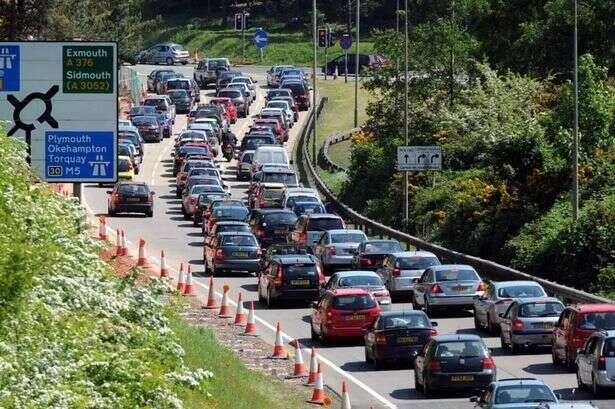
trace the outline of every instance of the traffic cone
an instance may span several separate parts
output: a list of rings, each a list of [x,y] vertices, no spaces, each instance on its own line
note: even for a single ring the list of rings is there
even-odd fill
[[[243,304],[243,299],[242,292],[239,292],[237,305],[234,323],[235,325],[242,326],[246,325],[246,318],[244,313]]]
[[[123,256],[127,256],[128,254],[128,250],[127,243],[124,230],[122,228],[121,233],[121,255]]]
[[[183,267],[183,263],[180,263],[179,271],[178,280],[176,288],[180,293],[183,292],[185,285],[184,272]]]
[[[139,245],[139,251],[137,265],[142,267],[146,265],[147,265],[147,260],[145,248],[145,240],[141,239],[140,238]]]
[[[228,301],[228,292],[230,288],[226,283],[223,287],[223,294],[222,301],[219,312],[218,316],[221,318],[232,318],[232,315]]]
[[[210,276],[209,291],[207,305],[202,308],[209,309],[214,309],[218,308],[218,306],[215,298],[214,283],[214,278]]]
[[[121,229],[117,229],[116,232],[116,256],[121,256],[122,254],[122,250],[121,233]]]
[[[100,216],[99,219],[99,239],[102,240],[108,240],[108,234],[107,229],[106,220],[105,216]]]
[[[346,382],[344,381],[342,384],[342,404],[341,409],[351,409],[351,405],[348,391]]]
[[[318,364],[317,377],[313,392],[312,399],[308,402],[318,404],[324,404],[325,397],[323,377],[322,373],[321,364]]]
[[[247,323],[243,335],[250,336],[257,336],[256,332],[256,328],[254,310],[254,305],[253,301],[250,301],[250,305],[249,310]]]
[[[166,259],[165,255],[164,250],[161,251],[160,266],[160,277],[163,278],[168,278],[169,276],[169,271],[166,264]]]
[[[299,378],[307,376],[307,371],[304,362],[301,349],[298,340],[295,340],[294,344],[295,348],[295,357],[294,370],[293,375],[288,378]]]
[[[315,349],[312,346],[310,362],[310,367],[307,381],[306,386],[312,386],[316,383],[317,377],[317,370],[318,366]]]
[[[283,344],[281,332],[281,327],[279,322],[277,323],[276,334],[276,338],[273,353],[273,355],[269,358],[274,359],[285,359],[287,358],[287,354]]]
[[[191,266],[189,263],[188,265],[186,277],[183,293],[184,296],[194,295],[194,290],[192,282],[192,273]]]

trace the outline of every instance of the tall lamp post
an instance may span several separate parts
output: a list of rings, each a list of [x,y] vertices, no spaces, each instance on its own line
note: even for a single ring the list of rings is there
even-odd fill
[[[578,9],[577,11],[578,1],[574,0],[574,24],[573,47],[574,72],[573,77],[573,85],[574,89],[573,100],[573,155],[572,178],[572,212],[573,222],[576,222],[578,218],[579,206],[579,202],[578,191],[579,187],[578,172],[578,155],[579,147],[578,124],[578,21]]]
[[[409,39],[408,30],[408,0],[404,0],[404,130],[405,146],[408,146],[409,142],[409,100],[408,96],[409,90],[409,76],[408,72],[409,58],[408,43]],[[403,192],[404,194],[404,218],[407,222],[409,216],[408,179],[408,173],[407,170],[404,174]]]
[[[354,110],[354,127],[357,128],[359,120],[358,119],[358,92],[359,84],[358,86],[359,78],[359,53],[360,31],[360,0],[356,0],[356,32],[355,55],[355,75]]]
[[[312,155],[312,161],[315,167],[317,158],[316,157],[317,122],[317,72],[316,73],[317,65],[317,0],[313,0],[313,64],[312,68],[313,84],[312,96],[313,116],[313,128]]]

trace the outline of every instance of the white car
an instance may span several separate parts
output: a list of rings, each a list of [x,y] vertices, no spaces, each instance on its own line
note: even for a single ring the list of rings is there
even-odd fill
[[[242,76],[240,77],[234,77],[231,82],[231,84],[236,83],[243,83],[247,85],[251,92],[253,100],[254,99],[256,99],[256,87],[255,83],[258,82],[254,80],[250,77],[246,77]]]
[[[294,124],[294,114],[288,102],[283,100],[274,100],[268,102],[265,109],[281,109],[284,114],[286,118],[286,122],[292,127]]]
[[[292,209],[296,202],[314,202],[322,204],[319,194],[314,189],[308,188],[287,188],[282,199],[282,208],[287,208]]]

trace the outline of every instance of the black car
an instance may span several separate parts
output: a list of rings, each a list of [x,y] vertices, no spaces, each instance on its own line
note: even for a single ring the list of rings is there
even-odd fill
[[[113,190],[106,192],[109,194],[108,203],[108,215],[113,216],[119,213],[144,213],[149,217],[153,217],[153,197],[155,192],[151,191],[148,185],[143,182],[135,182],[123,181],[115,184]]]
[[[260,242],[262,247],[267,247],[272,244],[281,243],[286,243],[286,239],[289,231],[297,220],[297,216],[290,210],[286,209],[264,208],[262,209],[253,209],[250,219],[250,225],[253,232]]]
[[[256,150],[257,147],[263,145],[276,145],[277,143],[276,138],[273,136],[260,134],[258,135],[247,135],[242,139],[239,151],[242,152],[246,150]]]
[[[190,94],[188,90],[180,89],[172,89],[168,91],[167,90],[167,94],[176,107],[176,113],[189,113],[194,102],[192,95]]]
[[[217,221],[213,226],[212,225],[211,234],[205,237],[205,243],[210,242],[212,238],[216,237],[218,233],[229,232],[246,232],[251,233],[249,225],[245,222],[229,220],[225,221]]]
[[[222,71],[218,77],[217,76],[216,87],[216,92],[217,92],[221,89],[225,88],[227,84],[229,84],[233,79],[233,78],[242,76],[242,73],[238,71]]]
[[[308,87],[302,82],[292,82],[284,85],[284,88],[287,88],[291,90],[293,98],[294,98],[298,106],[299,110],[303,111],[307,110],[311,106],[310,95],[310,91]]]
[[[196,146],[181,146],[174,155],[173,176],[176,176],[179,171],[185,159],[187,160],[188,155],[193,155],[202,156],[206,158],[210,157],[209,151],[206,147]]]
[[[325,72],[329,75],[333,75],[337,67],[338,74],[344,74],[347,66],[348,74],[354,74],[356,70],[356,55],[353,53],[349,53],[337,57],[328,62],[326,66],[322,68],[322,72]],[[361,74],[367,68],[383,66],[384,61],[378,54],[359,54],[359,73]]]
[[[396,240],[368,240],[361,243],[357,249],[352,261],[352,269],[376,271],[382,262],[383,259],[389,254],[400,252],[402,251],[400,243]]]
[[[162,127],[158,121],[157,116],[137,116],[131,119],[133,124],[137,128],[141,136],[145,141],[158,142],[162,141],[164,136]]]
[[[219,233],[209,242],[205,243],[205,270],[213,276],[220,273],[240,272],[257,273],[260,271],[261,250],[256,239],[252,233],[246,232],[226,232]]]
[[[436,390],[450,389],[455,390],[475,390],[480,391],[484,389],[492,382],[496,380],[496,366],[489,350],[480,336],[472,334],[455,334],[453,335],[440,335],[431,337],[420,353],[415,357],[414,366],[415,388],[428,397],[434,396]]]
[[[303,304],[317,300],[319,296],[321,287],[325,282],[325,278],[322,274],[317,259],[311,255],[279,255],[271,258],[268,263],[266,269],[261,272],[258,283],[258,293],[259,301],[266,302],[270,308],[277,302],[283,300],[293,300],[301,302]]]
[[[247,222],[249,217],[249,212],[248,208],[242,205],[234,204],[229,205],[217,206],[211,213],[207,221],[207,225],[203,224],[204,232],[209,233],[216,222],[224,220],[225,221],[236,221]]]
[[[409,362],[412,356],[418,354],[423,348],[430,336],[435,336],[438,332],[433,328],[437,326],[437,322],[431,322],[424,312],[413,310],[383,311],[367,329],[364,339],[365,345],[365,361],[371,363],[378,369],[382,367],[385,362]]]
[[[229,197],[229,194],[225,192],[209,192],[205,193],[201,193],[197,199],[196,210],[193,216],[193,222],[195,226],[196,226],[203,221],[203,212],[212,201],[218,199],[224,199]]]

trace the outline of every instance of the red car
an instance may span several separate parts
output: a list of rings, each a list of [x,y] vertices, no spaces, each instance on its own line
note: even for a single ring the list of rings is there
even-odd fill
[[[615,328],[615,304],[585,304],[583,305],[571,305],[565,308],[561,314],[558,322],[553,331],[552,348],[552,356],[553,364],[563,364],[570,369],[574,367],[578,349],[582,348],[586,341],[594,332],[602,330]]]
[[[230,98],[220,97],[215,97],[210,100],[210,103],[214,104],[218,104],[223,105],[225,109],[227,114],[227,121],[232,124],[236,123],[238,117],[238,113],[237,108],[234,104]]]
[[[265,118],[263,119],[257,119],[253,121],[253,126],[259,126],[269,124],[273,124],[272,127],[277,139],[281,144],[287,140],[287,136],[279,121],[273,118]]]
[[[319,338],[325,344],[329,338],[354,337],[363,337],[369,324],[380,314],[381,310],[375,298],[366,290],[358,288],[327,290],[318,302],[313,302],[313,311],[311,317],[311,335],[313,340]]]

